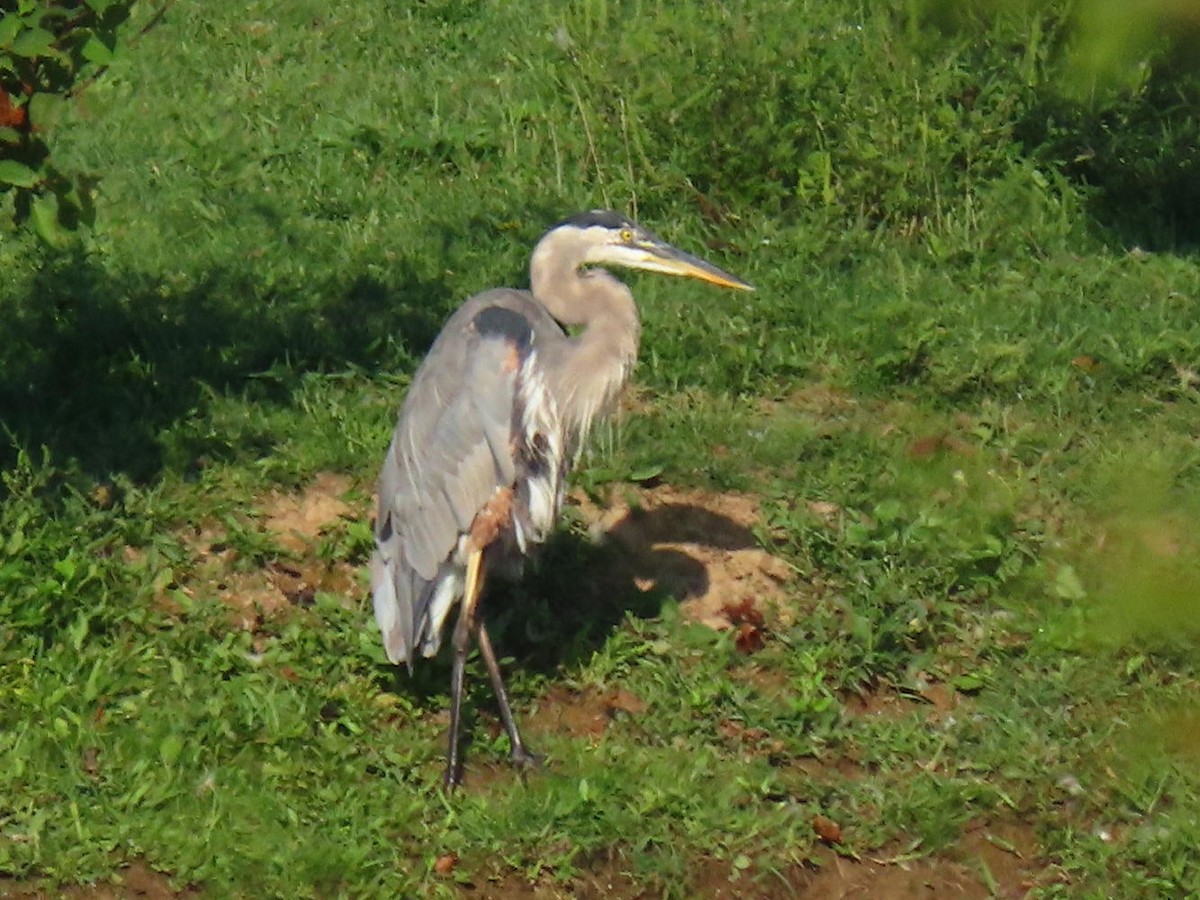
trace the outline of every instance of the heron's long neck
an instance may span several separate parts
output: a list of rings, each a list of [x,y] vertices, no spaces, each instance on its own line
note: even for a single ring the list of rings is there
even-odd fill
[[[640,325],[635,307],[627,289],[621,286],[625,296],[629,298],[627,307],[620,309],[610,308],[596,314],[573,340],[574,350],[566,361],[563,382],[570,391],[569,400],[562,407],[578,443],[583,444],[594,420],[609,413],[629,378],[636,362],[640,335]]]
[[[636,361],[640,336],[640,323],[632,294],[625,285],[604,270],[579,271],[571,267],[535,266],[532,273],[533,294],[561,324],[583,328],[568,343],[556,366],[554,390],[558,396],[560,413],[577,447],[584,441],[594,420],[609,411],[628,379]]]

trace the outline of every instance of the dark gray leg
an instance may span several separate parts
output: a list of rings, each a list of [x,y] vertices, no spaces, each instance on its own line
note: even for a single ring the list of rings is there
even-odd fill
[[[464,689],[465,664],[469,645],[473,609],[465,603],[460,612],[452,638],[453,662],[451,685],[450,731],[449,738],[448,761],[443,783],[450,792],[462,781],[462,761],[460,756],[459,739],[462,700]]]
[[[498,704],[502,721],[510,739],[512,761],[519,766],[534,767],[540,765],[542,757],[528,750],[521,738],[509,702],[499,666],[485,626],[481,620],[473,623],[476,640],[490,677]]]

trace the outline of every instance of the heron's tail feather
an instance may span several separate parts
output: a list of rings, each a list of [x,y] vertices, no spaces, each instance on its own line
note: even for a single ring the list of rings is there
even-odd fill
[[[394,664],[402,662],[411,664],[412,616],[411,602],[404,603],[397,595],[397,586],[389,566],[378,551],[372,558],[371,567],[372,590],[375,615],[382,634],[383,644],[389,661]]]

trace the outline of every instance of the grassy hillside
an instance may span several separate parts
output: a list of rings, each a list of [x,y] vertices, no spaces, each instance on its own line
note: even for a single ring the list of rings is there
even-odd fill
[[[69,251],[50,251],[17,233],[0,242],[0,759],[0,897],[171,889],[206,896],[831,896],[930,889],[969,896],[1181,896],[1200,891],[1200,715],[1197,711],[1200,326],[1194,155],[1199,80],[1188,64],[1186,15],[1120,68],[1062,3],[934,4],[578,2],[516,10],[506,4],[232,3],[175,4],[79,98],[52,138],[59,164],[100,177],[97,229]],[[493,285],[525,285],[528,252],[544,228],[570,213],[610,205],[755,283],[752,296],[630,273],[645,325],[636,389],[586,461],[562,531],[529,581],[491,599],[489,614],[521,719],[549,767],[523,780],[511,770],[482,667],[473,659],[467,786],[451,800],[439,794],[448,671],[444,658],[405,674],[385,665],[365,588],[373,482],[409,377],[447,314],[466,296]]]

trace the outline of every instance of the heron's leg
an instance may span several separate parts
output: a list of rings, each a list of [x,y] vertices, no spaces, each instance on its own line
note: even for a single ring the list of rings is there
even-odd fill
[[[511,709],[499,665],[484,623],[481,618],[474,623],[476,640],[490,676],[504,726],[510,739],[511,757],[514,763],[525,766],[535,766],[541,763],[541,757],[529,751],[522,740]]]
[[[447,767],[444,778],[445,787],[451,791],[462,781],[462,763],[459,743],[462,699],[464,690],[465,664],[472,632],[475,609],[481,587],[481,569],[482,551],[473,551],[468,558],[463,599],[459,615],[452,637],[453,660],[451,688],[450,729]]]
[[[451,791],[461,782],[462,766],[459,749],[459,737],[462,697],[464,690],[465,663],[469,641],[469,630],[467,624],[469,614],[465,607],[460,612],[453,636],[453,650],[454,654],[451,681],[451,698],[448,754],[444,782],[446,788]]]

